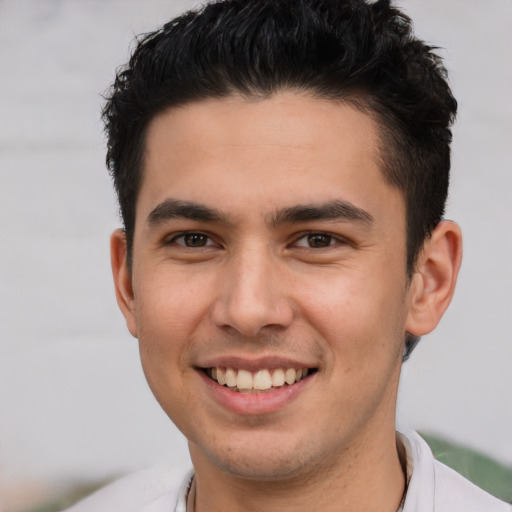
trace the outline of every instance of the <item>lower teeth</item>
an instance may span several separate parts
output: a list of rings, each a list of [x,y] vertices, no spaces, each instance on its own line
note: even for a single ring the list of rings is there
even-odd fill
[[[246,394],[265,393],[274,391],[283,388],[281,387],[274,387],[267,389],[263,390],[251,389],[239,389],[235,387],[229,387],[227,388],[233,391]]]

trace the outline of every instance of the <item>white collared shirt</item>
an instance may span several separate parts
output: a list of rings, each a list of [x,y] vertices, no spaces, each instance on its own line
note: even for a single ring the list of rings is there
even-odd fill
[[[406,497],[403,506],[403,512],[512,512],[512,506],[488,494],[445,465],[434,459],[431,451],[426,442],[416,432],[411,432],[406,435],[398,434],[406,452],[408,485]],[[186,512],[186,498],[193,476],[192,470],[183,479],[184,471],[175,469],[153,468],[131,474],[111,484],[70,508],[65,512]]]

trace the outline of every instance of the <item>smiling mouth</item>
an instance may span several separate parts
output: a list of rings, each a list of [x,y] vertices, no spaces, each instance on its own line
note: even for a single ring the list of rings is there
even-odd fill
[[[243,393],[258,393],[278,390],[295,384],[318,370],[314,368],[291,368],[261,369],[255,372],[242,369],[227,368],[221,367],[205,368],[206,375],[211,379],[219,384],[228,388],[233,391]]]

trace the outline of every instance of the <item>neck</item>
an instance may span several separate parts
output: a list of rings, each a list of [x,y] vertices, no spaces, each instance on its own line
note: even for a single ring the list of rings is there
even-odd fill
[[[191,447],[191,452],[196,470],[194,495],[195,499],[195,512],[218,512],[226,510],[233,512],[255,512],[263,510],[267,512],[284,512],[300,510],[316,510],[320,509],[324,512],[396,512],[401,501],[405,486],[405,479],[397,448],[394,428],[386,432],[380,429],[378,438],[362,436],[347,449],[331,461],[323,460],[317,465],[309,464],[307,469],[296,475],[276,481],[258,481],[238,477],[210,465],[208,461],[197,460],[197,455]]]

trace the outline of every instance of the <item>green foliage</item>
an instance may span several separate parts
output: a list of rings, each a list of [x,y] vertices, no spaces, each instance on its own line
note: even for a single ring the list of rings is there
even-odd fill
[[[512,468],[501,464],[487,456],[483,454],[464,446],[453,443],[443,438],[430,434],[420,433],[429,445],[437,459],[453,469],[478,486],[493,495],[508,502],[512,502]]]

